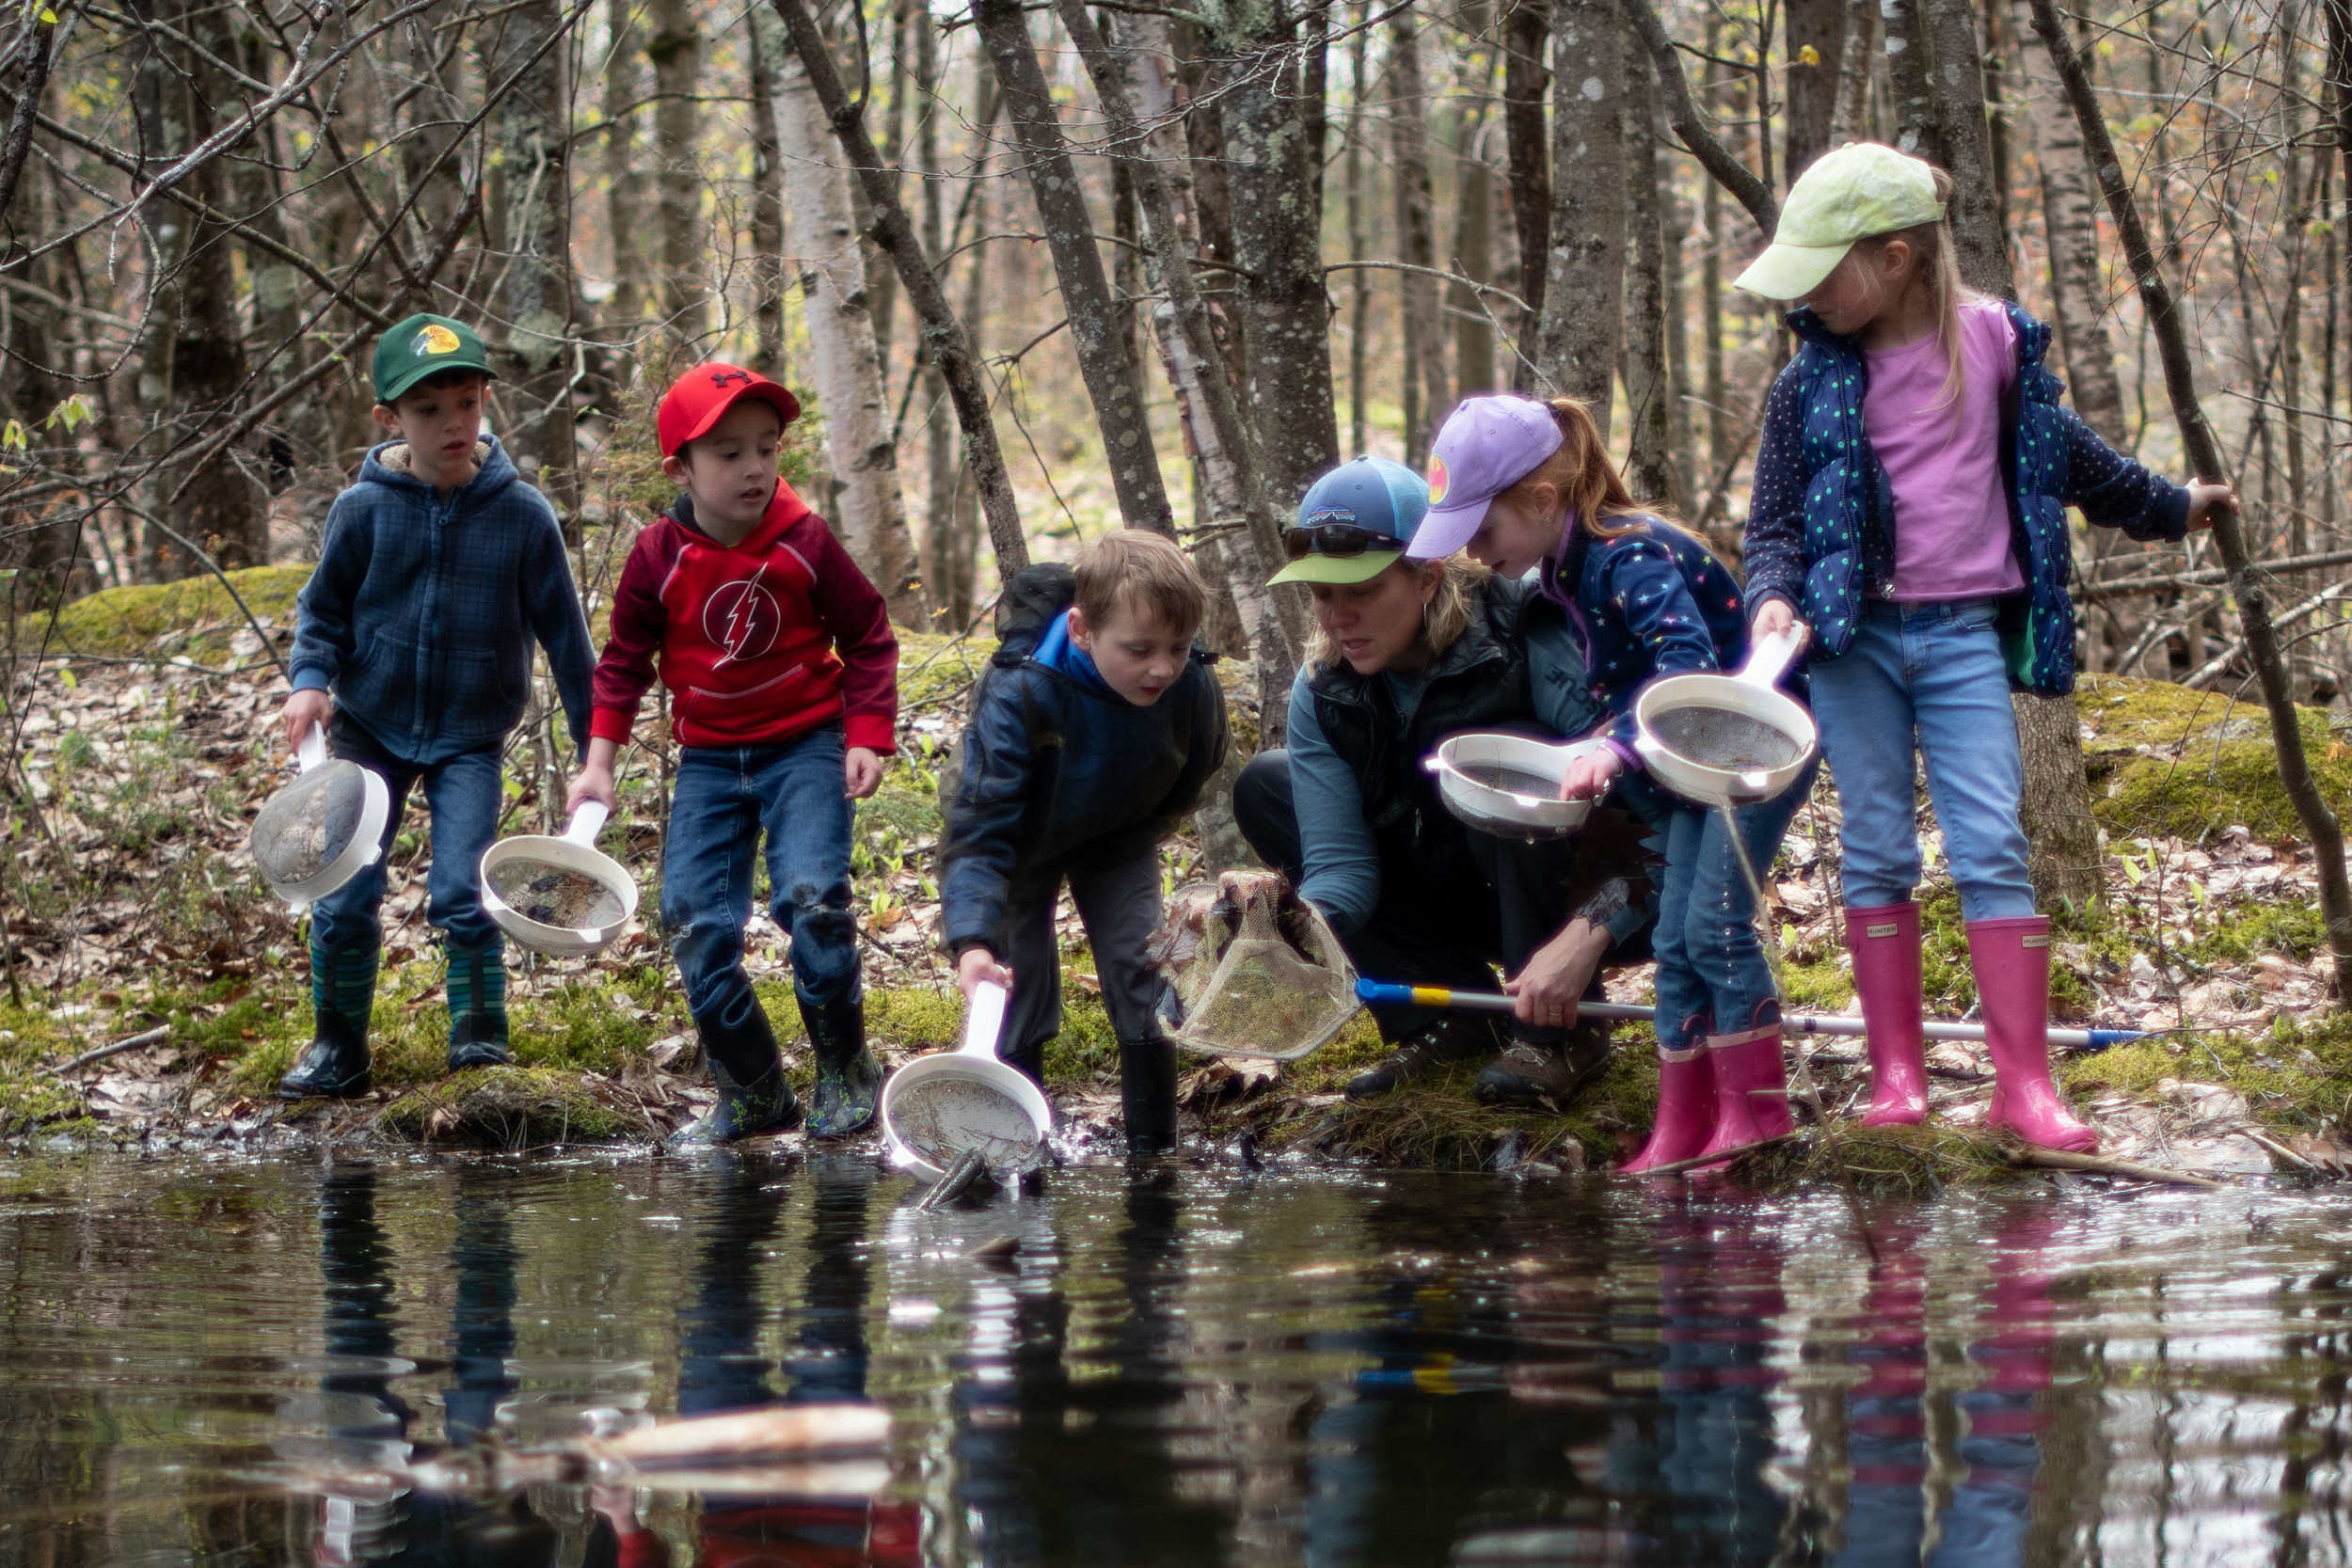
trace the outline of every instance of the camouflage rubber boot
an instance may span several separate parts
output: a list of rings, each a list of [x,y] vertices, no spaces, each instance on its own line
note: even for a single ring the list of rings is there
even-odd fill
[[[806,1129],[815,1137],[843,1137],[870,1126],[876,1113],[882,1073],[866,1045],[862,996],[855,996],[821,1007],[801,996],[801,1008],[815,1057],[816,1078]]]
[[[374,947],[328,950],[313,942],[311,955],[314,1038],[304,1048],[293,1069],[279,1081],[275,1093],[281,1099],[352,1098],[367,1093],[371,1085],[367,1036],[379,957]]]
[[[719,1098],[711,1112],[674,1134],[673,1144],[687,1146],[724,1144],[797,1126],[801,1114],[797,1098],[785,1073],[772,1029],[755,996],[747,989],[733,1003],[712,1017],[695,1020]]]
[[[1556,1110],[1565,1106],[1609,1065],[1612,1045],[1606,1024],[1588,1020],[1566,1030],[1558,1041],[1539,1042],[1515,1038],[1497,1060],[1481,1072],[1473,1088],[1476,1099],[1485,1105],[1542,1105]]]

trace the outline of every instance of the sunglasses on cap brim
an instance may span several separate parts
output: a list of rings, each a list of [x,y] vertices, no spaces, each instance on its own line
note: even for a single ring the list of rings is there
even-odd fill
[[[1295,562],[1311,554],[1336,558],[1351,558],[1374,551],[1403,551],[1406,543],[1390,534],[1345,523],[1322,523],[1294,527],[1285,531],[1282,538],[1287,559]]]

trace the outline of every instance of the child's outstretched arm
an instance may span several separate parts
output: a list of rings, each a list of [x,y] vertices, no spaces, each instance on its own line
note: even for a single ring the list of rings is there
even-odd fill
[[[991,964],[1003,924],[1018,851],[1017,837],[1033,774],[1033,750],[1027,729],[1021,672],[993,671],[983,682],[961,742],[961,764],[946,797],[939,863],[942,938],[958,965],[960,986],[966,982],[965,958],[974,950],[987,951]]]
[[[1742,561],[1746,599],[1752,612],[1759,614],[1767,602],[1776,598],[1794,605],[1800,602],[1805,573],[1804,529],[1807,481],[1803,459],[1803,411],[1793,366],[1776,380],[1768,396],[1751,494],[1750,513],[1743,531]]]
[[[333,709],[329,690],[354,651],[350,611],[372,556],[372,531],[364,506],[345,498],[339,498],[329,514],[318,564],[297,598],[297,627],[290,659],[293,691],[280,714],[288,747],[295,747],[309,727],[326,724]]]
[[[558,521],[550,506],[527,555],[523,583],[524,610],[534,639],[547,653],[549,666],[575,743],[584,752],[589,740],[592,700],[591,682],[597,658]]]
[[[2228,486],[2202,486],[2206,493],[2201,508],[2194,488],[2177,485],[2107,446],[2072,408],[2060,404],[2057,410],[2066,436],[2068,472],[2065,500],[2080,509],[2087,519],[2096,525],[2118,528],[2136,541],[2177,540],[2194,527],[2210,526],[2210,509],[2220,498],[2210,493],[2217,488],[2229,497]]]
[[[844,665],[841,685],[845,738],[845,792],[854,799],[871,795],[880,781],[883,758],[895,751],[898,648],[884,600],[830,531],[819,531],[816,559],[810,563],[815,580],[811,600]]]

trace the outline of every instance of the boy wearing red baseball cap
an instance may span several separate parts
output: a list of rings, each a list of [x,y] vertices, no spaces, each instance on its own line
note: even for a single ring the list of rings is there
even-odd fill
[[[883,600],[818,516],[777,474],[782,432],[801,412],[791,391],[743,368],[713,361],[691,369],[664,395],[656,422],[665,474],[684,489],[670,510],[637,537],[612,597],[610,638],[595,672],[588,760],[568,792],[567,810],[589,799],[613,804],[613,763],[657,672],[672,694],[672,730],[680,751],[664,853],[660,912],[720,1097],[712,1112],[679,1134],[688,1142],[727,1142],[793,1126],[801,1113],[770,1025],[741,961],[755,857],[763,837],[775,922],[788,934],[796,993],[818,1067],[808,1130],[820,1137],[852,1133],[872,1120],[881,1075],[866,1045],[850,877],[851,801],[873,794],[894,743],[898,647]]]

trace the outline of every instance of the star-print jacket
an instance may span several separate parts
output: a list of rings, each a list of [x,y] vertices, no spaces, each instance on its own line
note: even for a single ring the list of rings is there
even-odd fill
[[[1633,749],[1632,703],[1645,684],[1660,674],[1735,669],[1744,660],[1749,638],[1740,588],[1728,569],[1693,536],[1652,517],[1628,516],[1610,520],[1629,531],[1603,540],[1574,525],[1565,531],[1561,547],[1542,567],[1539,581],[1544,596],[1563,610],[1584,653],[1591,697],[1614,718],[1606,736],[1629,770],[1641,768]]]
[[[610,639],[594,673],[591,734],[627,744],[641,700],[658,673],[672,693],[672,728],[678,744],[690,747],[776,746],[829,722],[842,723],[846,745],[887,752],[894,749],[898,647],[884,601],[817,515],[780,479],[763,519],[735,546],[723,546],[696,525],[690,497],[681,495],[667,514],[638,534],[612,595]]]
[[[1833,335],[1809,309],[1801,308],[1787,318],[1804,344],[1769,394],[1743,543],[1749,603],[1779,596],[1813,628],[1812,658],[1835,658],[1850,647],[1866,600],[1889,596],[1895,558],[1893,498],[1889,483],[1864,434],[1867,360],[1856,341]],[[2061,402],[2062,385],[2043,364],[2050,330],[2012,303],[2007,308],[2017,340],[2018,375],[2004,411],[2001,461],[2010,501],[2013,548],[2026,586],[2003,601],[1999,630],[2012,685],[2046,696],[2071,692],[2075,672],[2073,608],[2067,591],[2073,562],[2064,507],[2074,504],[2094,524],[2120,528],[2134,540],[2179,540],[2185,532],[2188,493],[2109,449]]]

